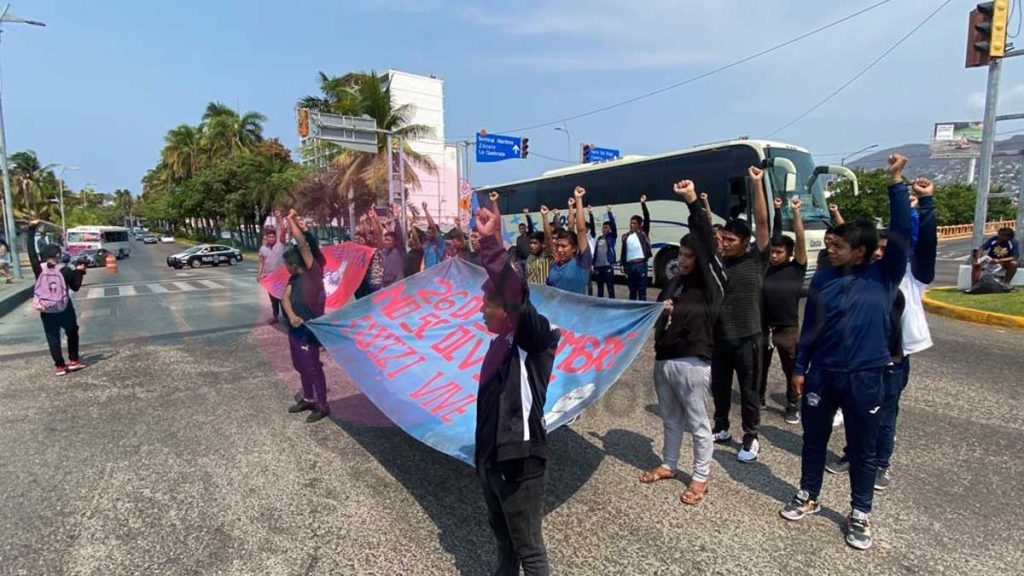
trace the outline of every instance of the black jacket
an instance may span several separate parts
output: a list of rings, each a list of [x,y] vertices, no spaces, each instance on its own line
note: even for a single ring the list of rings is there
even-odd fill
[[[658,301],[673,300],[673,311],[671,315],[664,311],[655,326],[655,344],[656,360],[667,360],[694,357],[710,362],[713,350],[715,325],[724,293],[725,277],[722,266],[714,253],[713,233],[701,200],[690,203],[688,221],[692,243],[696,258],[696,268],[689,276],[677,275],[658,297]]]
[[[641,204],[643,215],[643,219],[640,231],[636,232],[641,244],[643,251],[643,255],[645,259],[651,258],[653,254],[649,237],[650,231],[650,214],[645,202]],[[622,236],[622,243],[620,255],[620,264],[624,266],[627,262],[627,239],[635,232],[630,231]]]
[[[518,465],[513,461],[531,458],[547,459],[546,434],[543,420],[547,389],[560,336],[559,330],[552,328],[547,318],[537,312],[529,299],[529,290],[524,278],[510,265],[504,249],[494,237],[487,236],[480,239],[481,264],[486,268],[489,280],[507,306],[521,303],[519,314],[510,314],[515,330],[495,337],[490,344],[481,369],[477,406],[475,461],[477,468],[501,468]]]
[[[46,264],[41,262],[36,248],[35,235],[36,231],[34,227],[30,227],[27,231],[27,249],[30,262],[35,276],[38,277],[42,271],[42,266]],[[85,274],[85,270],[78,270],[72,267],[66,265],[61,268],[62,275],[70,291],[79,291]],[[73,308],[73,304],[69,301],[69,308]]]

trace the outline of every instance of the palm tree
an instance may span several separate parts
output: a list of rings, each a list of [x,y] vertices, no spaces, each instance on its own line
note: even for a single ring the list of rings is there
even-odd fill
[[[51,197],[56,194],[57,186],[57,180],[52,168],[54,164],[43,166],[34,151],[29,150],[15,153],[10,158],[10,172],[14,186],[20,191],[16,201],[15,210],[15,215],[52,221],[54,214],[58,213],[51,202]]]
[[[206,150],[210,159],[217,159],[236,151],[247,151],[251,150],[263,142],[263,123],[267,120],[263,114],[253,111],[249,111],[242,115],[224,104],[217,102],[210,102],[202,118],[202,127]]]
[[[202,148],[202,132],[200,127],[183,124],[168,132],[165,138],[165,144],[161,154],[161,163],[169,172],[174,181],[178,182],[188,179],[197,171],[204,156]]]
[[[320,96],[307,95],[298,102],[298,107],[316,111],[344,115],[361,115],[360,103],[356,89],[358,85],[357,79],[358,75],[352,73],[341,76],[330,77],[320,70],[319,77]]]

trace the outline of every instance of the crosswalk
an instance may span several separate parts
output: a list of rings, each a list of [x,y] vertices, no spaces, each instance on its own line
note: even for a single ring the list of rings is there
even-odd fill
[[[226,277],[215,280],[206,279],[194,280],[143,282],[132,284],[87,287],[83,287],[78,298],[86,300],[127,297],[154,295],[163,295],[220,290],[236,290],[240,288],[252,289],[256,287],[255,282]]]

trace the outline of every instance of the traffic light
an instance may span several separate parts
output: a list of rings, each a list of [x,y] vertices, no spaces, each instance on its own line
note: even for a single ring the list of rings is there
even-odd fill
[[[528,143],[529,139],[525,137],[521,139],[521,146],[520,150],[521,158],[526,159],[529,151]]]
[[[581,163],[590,163],[590,153],[594,146],[591,144],[581,144]]]
[[[1010,0],[992,0],[994,1],[981,3],[970,13],[966,64],[967,68],[987,65],[991,58],[1000,58],[1005,55],[1006,47],[1006,29]]]
[[[304,138],[309,136],[309,110],[305,108],[299,108],[297,112],[298,130],[299,136]]]

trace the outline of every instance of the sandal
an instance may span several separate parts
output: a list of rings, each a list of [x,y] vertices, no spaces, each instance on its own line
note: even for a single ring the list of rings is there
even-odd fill
[[[668,479],[672,479],[676,477],[676,473],[663,466],[658,466],[657,468],[643,472],[638,478],[640,483],[649,484],[662,480]]]
[[[684,492],[679,496],[682,503],[692,506],[699,505],[705,498],[709,489],[707,482],[691,481]],[[703,489],[699,491],[695,489],[695,485],[698,485],[703,484]]]

